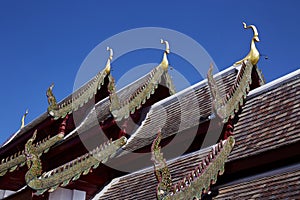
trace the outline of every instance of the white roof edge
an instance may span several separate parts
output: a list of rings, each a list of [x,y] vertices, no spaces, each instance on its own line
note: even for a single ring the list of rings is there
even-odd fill
[[[153,68],[145,74],[131,83],[124,86],[118,90],[116,91],[119,92],[120,92],[126,89],[127,87],[136,83],[144,78],[149,75],[149,73],[153,72],[152,71],[160,66],[160,64],[159,64]]]
[[[160,101],[159,101],[152,105],[152,107],[155,107],[164,103],[168,101],[185,93],[191,91],[189,90],[194,89],[201,86],[206,83],[207,83],[207,78],[205,78],[205,79],[180,91],[171,96],[168,97]],[[222,76],[223,75],[230,72],[231,71],[236,69],[237,70],[241,69],[238,67],[240,66],[231,66],[227,68],[214,75],[214,77]]]
[[[247,97],[247,98],[251,98],[260,95],[262,93],[277,87],[285,83],[299,75],[300,75],[300,69],[297,70],[279,78],[272,81],[255,89],[250,91]]]
[[[127,147],[127,144],[129,144],[134,137],[135,139],[135,137],[140,130],[144,125],[144,122],[145,124],[146,120],[148,117],[149,116],[153,113],[153,112],[152,106],[149,111],[146,115],[145,119],[143,120],[141,124],[135,132],[131,135],[127,141],[128,142],[122,147],[125,148]]]
[[[93,107],[86,116],[80,123],[80,124],[76,126],[76,125],[75,123],[75,128],[68,134],[62,139],[65,140],[75,134],[84,124],[89,118],[90,116],[91,118],[91,115],[95,114],[95,107]]]
[[[106,193],[109,188],[113,185],[119,182],[120,178],[115,178],[107,185],[98,193],[91,199],[94,200],[98,200],[102,195]]]
[[[20,131],[20,129],[12,135],[7,141],[2,144],[1,148],[5,146],[11,142],[18,134]]]

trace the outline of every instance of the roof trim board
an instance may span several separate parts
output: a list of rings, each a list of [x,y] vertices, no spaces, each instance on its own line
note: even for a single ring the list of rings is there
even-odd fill
[[[284,76],[274,80],[264,85],[252,90],[252,91],[249,92],[247,99],[249,99],[259,95],[279,86],[288,82],[292,79],[296,78],[300,78],[300,69],[297,70],[292,72]]]

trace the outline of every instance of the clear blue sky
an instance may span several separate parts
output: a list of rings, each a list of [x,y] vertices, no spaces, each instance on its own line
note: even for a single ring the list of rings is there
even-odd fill
[[[120,1],[32,1],[0,0],[0,64],[1,68],[0,81],[1,93],[0,104],[1,108],[0,133],[0,144],[4,141],[19,128],[21,117],[27,107],[29,112],[27,123],[46,111],[47,107],[47,100],[45,94],[46,89],[53,81],[56,85],[54,90],[58,100],[62,99],[72,92],[75,76],[82,62],[92,49],[102,41],[115,34],[129,29],[149,26],[169,28],[186,34],[201,44],[211,56],[220,70],[226,68],[247,54],[252,33],[242,29],[242,21],[256,25],[259,30],[261,43],[256,44],[262,54],[268,55],[268,60],[261,59],[259,65],[268,82],[295,70],[299,68],[300,25],[300,1],[283,0],[221,1]],[[114,74],[119,73],[114,69]]]

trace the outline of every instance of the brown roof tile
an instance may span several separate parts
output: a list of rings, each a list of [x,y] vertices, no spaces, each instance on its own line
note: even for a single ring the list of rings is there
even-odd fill
[[[243,108],[242,112],[239,116],[239,120],[235,126],[234,135],[235,133],[236,144],[232,152],[229,157],[229,161],[235,160],[253,155],[288,144],[296,142],[300,140],[300,81],[300,72],[299,74],[285,81],[279,82],[276,87],[268,88],[268,85],[265,85],[266,89],[262,90],[259,88],[251,92],[247,99],[246,104]]]
[[[242,181],[239,183],[234,184],[229,184],[226,186],[219,188],[219,194],[213,199],[298,199],[300,196],[300,169],[298,164],[298,169],[287,172],[281,173],[279,172],[275,174],[249,180]]]

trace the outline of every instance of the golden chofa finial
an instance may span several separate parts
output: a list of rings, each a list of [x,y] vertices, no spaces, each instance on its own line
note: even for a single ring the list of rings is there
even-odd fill
[[[25,119],[28,113],[28,109],[26,109],[26,110],[22,117],[21,121],[21,125],[20,129],[24,128],[25,126]]]
[[[255,42],[259,42],[261,40],[259,40],[257,28],[253,25],[251,25],[247,26],[245,22],[243,22],[244,29],[249,29],[250,27],[253,31],[253,37],[251,41],[250,51],[247,56],[243,59],[235,63],[235,65],[238,65],[242,63],[243,61],[248,60],[253,64],[251,65],[256,65],[258,63],[260,56],[260,54],[255,45]]]
[[[168,41],[161,39],[161,44],[165,44],[166,47],[165,50],[163,57],[163,61],[162,59],[161,65],[164,70],[167,70],[169,65],[168,59],[167,58],[167,54],[171,53],[170,52],[169,44]]]
[[[113,50],[109,47],[107,47],[107,51],[111,52],[110,53],[109,57],[106,64],[105,70],[107,74],[109,74],[111,69],[111,63],[113,56]]]

